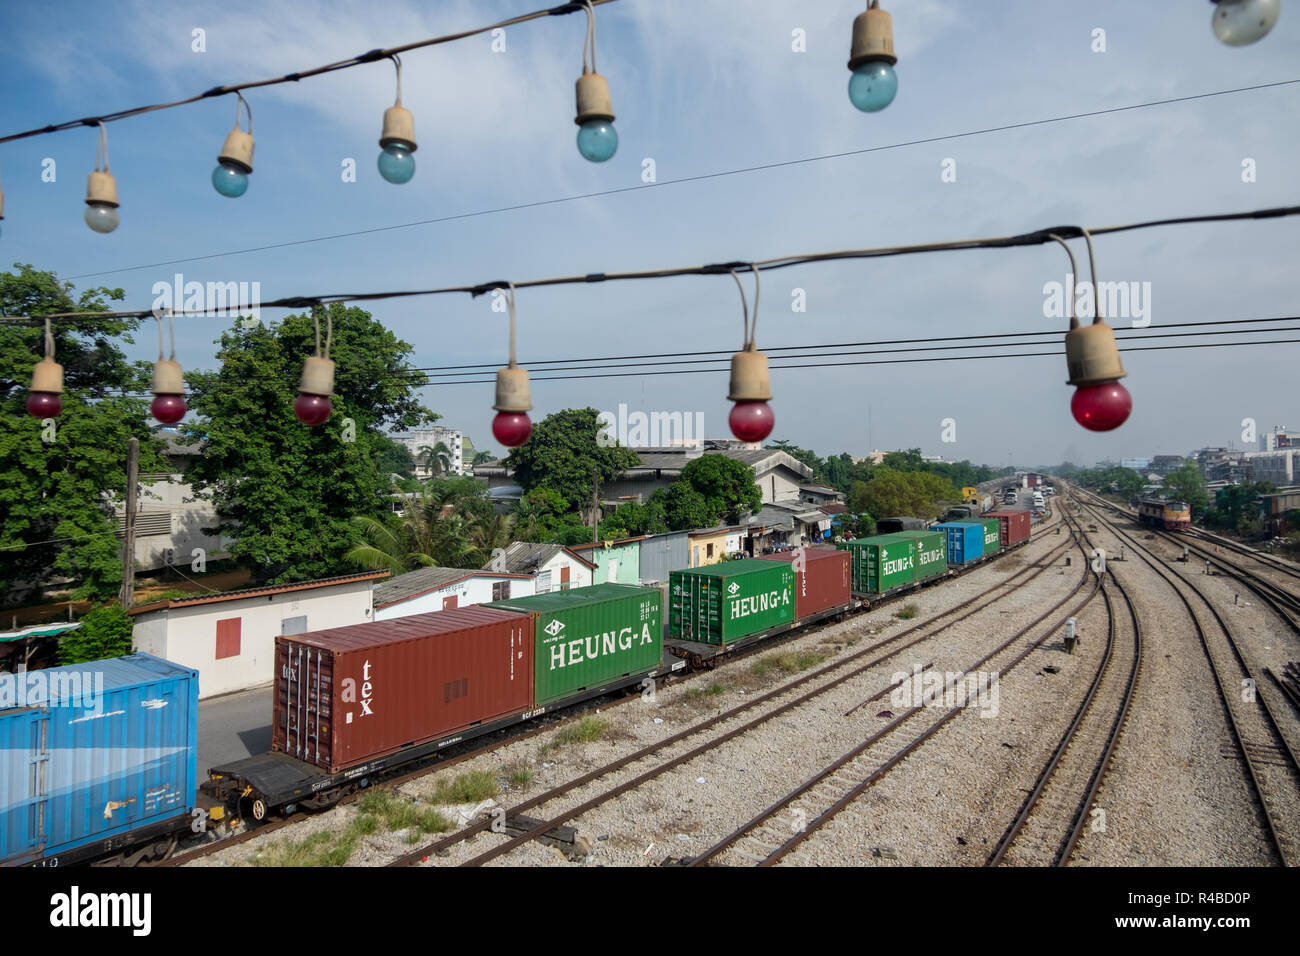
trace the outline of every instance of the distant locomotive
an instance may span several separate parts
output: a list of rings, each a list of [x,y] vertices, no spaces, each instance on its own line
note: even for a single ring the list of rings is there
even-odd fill
[[[1140,523],[1171,530],[1189,530],[1191,526],[1190,507],[1186,502],[1172,501],[1156,497],[1139,498],[1137,505]]]

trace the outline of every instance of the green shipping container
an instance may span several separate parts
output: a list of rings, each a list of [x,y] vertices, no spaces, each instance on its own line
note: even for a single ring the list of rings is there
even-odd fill
[[[670,636],[676,639],[713,644],[726,644],[779,625],[792,623],[795,618],[795,573],[791,564],[748,559],[671,572],[669,590],[670,612]]]
[[[948,567],[946,549],[946,536],[941,532],[915,530],[898,532],[898,536],[913,538],[915,542],[916,553],[915,570],[915,580],[920,581],[945,572]]]
[[[984,526],[984,553],[986,557],[997,554],[1001,549],[1001,539],[1000,522],[996,519],[981,519],[980,523]]]
[[[844,543],[841,547],[850,550],[852,557],[851,571],[852,591],[862,593],[880,593],[911,583],[915,580],[915,542],[911,538],[896,534],[856,539]]]
[[[663,649],[661,592],[656,588],[608,583],[491,603],[485,606],[530,614],[534,620],[534,706],[540,706],[585,690],[594,690],[626,676],[653,671],[661,665]]]

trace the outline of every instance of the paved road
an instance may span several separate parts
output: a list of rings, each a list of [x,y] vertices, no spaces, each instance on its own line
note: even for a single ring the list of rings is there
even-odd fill
[[[218,765],[268,751],[271,746],[272,685],[201,701],[199,705],[198,763],[199,779],[205,779],[208,769]]]

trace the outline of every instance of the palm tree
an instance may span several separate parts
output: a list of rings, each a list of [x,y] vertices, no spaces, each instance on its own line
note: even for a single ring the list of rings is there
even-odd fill
[[[417,494],[408,495],[403,515],[386,520],[362,516],[354,518],[360,541],[344,556],[369,569],[387,569],[397,574],[427,566],[458,567],[481,567],[489,561],[495,548],[504,547],[511,539],[512,522],[509,517],[496,515],[489,499],[483,493],[469,494],[453,483],[422,487]]]
[[[470,463],[471,467],[475,465],[482,464],[490,461],[495,460],[493,454],[487,451],[479,451],[474,454]]]
[[[416,457],[416,463],[430,470],[432,477],[438,477],[451,469],[453,456],[446,444],[440,441],[433,446],[422,446]]]

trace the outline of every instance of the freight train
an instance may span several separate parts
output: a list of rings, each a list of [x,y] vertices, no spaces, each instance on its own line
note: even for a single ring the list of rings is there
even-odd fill
[[[6,762],[0,765],[0,864],[62,865],[96,859],[128,864],[168,856],[182,836],[202,832],[212,820],[248,819],[329,807],[348,794],[428,760],[445,748],[602,695],[633,687],[649,690],[654,680],[692,664],[708,666],[718,657],[942,580],[1028,541],[1029,513],[1014,511],[893,534],[672,572],[666,589],[612,583],[276,638],[272,751],[209,769],[207,780],[196,787],[197,673],[143,654],[92,665],[110,677],[96,711],[71,698],[53,696],[42,710],[0,707],[0,737]],[[114,741],[96,760],[77,759],[80,749]],[[99,711],[116,728],[112,736],[97,735]]]
[[[1189,530],[1191,526],[1190,506],[1184,502],[1156,497],[1138,498],[1137,509],[1140,523],[1170,530]]]

